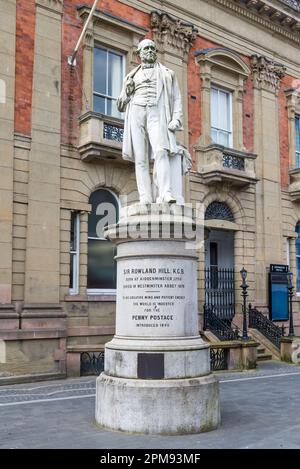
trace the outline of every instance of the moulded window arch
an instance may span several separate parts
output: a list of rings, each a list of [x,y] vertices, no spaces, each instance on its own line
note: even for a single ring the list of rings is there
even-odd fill
[[[100,188],[93,192],[90,197],[89,202],[92,207],[91,212],[88,217],[88,258],[87,281],[87,289],[88,293],[115,293],[116,285],[116,263],[114,259],[116,252],[116,247],[112,242],[104,237],[103,230],[107,225],[117,223],[119,216],[119,202],[115,193],[107,188]]]

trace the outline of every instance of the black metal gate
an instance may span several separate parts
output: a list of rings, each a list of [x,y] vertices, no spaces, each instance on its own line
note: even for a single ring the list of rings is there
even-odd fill
[[[205,268],[205,305],[214,307],[214,313],[221,319],[231,322],[231,321],[235,314],[235,300],[234,277],[234,268],[221,268],[213,266]]]

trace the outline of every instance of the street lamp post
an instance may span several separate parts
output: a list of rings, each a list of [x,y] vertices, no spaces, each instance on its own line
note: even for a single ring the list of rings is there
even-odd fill
[[[248,295],[247,291],[248,287],[246,280],[247,276],[247,272],[244,267],[243,267],[240,272],[242,280],[242,284],[240,287],[242,288],[243,306],[243,328],[242,339],[245,340],[249,340],[247,328],[247,316],[246,299]]]
[[[293,315],[292,299],[293,297],[293,284],[292,282],[293,274],[290,270],[287,275],[288,279],[288,286],[289,306],[289,332],[288,336],[293,338],[294,334]]]

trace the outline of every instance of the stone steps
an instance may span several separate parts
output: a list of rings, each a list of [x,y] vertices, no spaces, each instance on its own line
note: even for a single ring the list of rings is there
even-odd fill
[[[272,355],[264,346],[260,344],[257,348],[257,361],[263,361],[272,360],[273,356]]]
[[[262,334],[257,330],[255,329],[249,328],[249,334],[252,339],[253,339],[260,344],[259,345],[257,349],[257,360],[259,361],[275,359],[276,360],[280,360],[280,351]]]

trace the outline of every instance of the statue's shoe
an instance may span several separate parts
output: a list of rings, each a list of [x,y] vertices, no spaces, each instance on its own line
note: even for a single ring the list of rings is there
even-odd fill
[[[176,203],[176,198],[170,194],[165,196],[163,201],[170,204]]]

